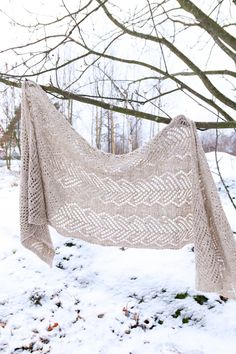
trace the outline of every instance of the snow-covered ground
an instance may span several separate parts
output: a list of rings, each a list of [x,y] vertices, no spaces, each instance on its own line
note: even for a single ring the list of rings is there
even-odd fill
[[[194,265],[194,254],[191,245],[177,251],[169,251],[113,248],[91,245],[76,239],[62,237],[52,230],[53,241],[56,248],[56,255],[53,268],[50,268],[20,244],[18,206],[19,180],[19,167],[15,162],[13,172],[8,172],[5,167],[0,167],[0,347],[0,353],[103,354],[157,354],[161,353],[196,354],[236,354],[236,301],[221,299],[218,294],[196,292],[194,285],[195,270]],[[236,197],[236,157],[221,153],[219,157],[223,175],[233,197]],[[224,207],[232,227],[236,232],[236,211],[230,205],[215,170],[214,153],[209,153],[207,157],[220,193]]]

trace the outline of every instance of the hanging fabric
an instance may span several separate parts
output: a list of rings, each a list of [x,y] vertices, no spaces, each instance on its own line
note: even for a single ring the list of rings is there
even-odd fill
[[[115,246],[166,249],[178,249],[189,243],[194,243],[196,265],[196,289],[203,291],[213,291],[227,297],[236,298],[236,250],[234,237],[224,212],[196,130],[195,123],[183,116],[177,117],[148,143],[133,152],[123,155],[114,155],[94,149],[71,126],[50,101],[40,86],[29,80],[22,85],[22,107],[21,130],[22,157],[20,198],[21,243],[52,267],[54,249],[48,228],[49,224],[63,236],[79,238],[89,242],[106,246]]]

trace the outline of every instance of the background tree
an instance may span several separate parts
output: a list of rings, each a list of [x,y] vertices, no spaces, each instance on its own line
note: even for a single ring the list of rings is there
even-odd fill
[[[11,167],[11,163],[12,157],[19,158],[21,150],[20,147],[20,131],[19,127],[20,111],[20,106],[16,104],[15,95],[15,88],[13,87],[9,90],[3,90],[0,105],[0,157],[6,161],[6,165],[9,170]]]

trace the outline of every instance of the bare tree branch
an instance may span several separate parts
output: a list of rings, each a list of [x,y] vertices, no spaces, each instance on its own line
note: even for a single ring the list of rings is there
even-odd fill
[[[43,90],[48,93],[55,94],[62,98],[66,99],[70,99],[78,101],[82,103],[93,105],[104,109],[109,110],[123,114],[132,116],[160,123],[169,124],[171,119],[166,117],[154,115],[149,113],[121,107],[101,101],[86,97],[82,95],[76,94],[72,92],[65,91],[51,85],[50,86],[40,85]],[[219,128],[220,129],[236,128],[236,121],[228,121],[226,122],[195,122],[197,128],[202,130]],[[12,86],[19,88],[21,87],[21,83],[8,80],[0,78],[0,82],[4,83],[5,85]]]
[[[185,10],[190,13],[198,20],[199,24],[199,26],[203,28],[206,31],[214,38],[216,36],[222,40],[222,41],[228,45],[235,51],[236,51],[236,40],[231,34],[226,31],[217,23],[211,18],[208,16],[189,0],[177,0],[181,7]]]
[[[168,78],[173,81],[183,89],[185,89],[198,98],[211,106],[216,109],[217,112],[221,113],[221,114],[226,120],[233,121],[233,118],[223,109],[218,105],[211,99],[209,99],[192,88],[185,83],[169,73],[166,72],[150,64],[143,62],[121,58],[117,56],[114,56],[99,52],[98,52],[87,47],[88,46],[84,47],[82,44],[75,41],[76,43],[85,48],[91,53],[100,57],[106,58],[111,60],[129,64],[132,65],[142,66],[151,70],[157,72],[163,76],[163,79]]]
[[[102,0],[96,0],[101,6],[109,19],[118,27],[123,31],[128,34],[135,37],[140,38],[165,45],[169,49],[190,68],[197,74],[204,84],[209,91],[219,100],[228,106],[236,110],[236,103],[220,92],[212,83],[200,68],[196,65],[182,52],[170,42],[165,38],[157,36],[153,36],[145,33],[134,31],[136,30],[131,30],[124,25],[120,22],[112,15],[104,4]]]

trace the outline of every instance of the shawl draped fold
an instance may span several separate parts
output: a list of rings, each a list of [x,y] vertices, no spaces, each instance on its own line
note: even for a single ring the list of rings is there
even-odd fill
[[[236,298],[236,246],[234,237],[224,212],[196,130],[195,123],[183,116],[178,116],[150,141],[133,152],[123,155],[116,155],[102,152],[90,146],[71,126],[50,101],[40,86],[33,82],[29,81],[22,84],[22,106],[21,129],[22,156],[20,194],[21,243],[44,261],[51,267],[55,252],[47,225],[54,227],[63,236],[79,238],[89,242],[107,246],[116,246],[163,249],[178,249],[189,243],[194,243],[196,270],[196,288],[202,291],[217,292],[226,297]]]

